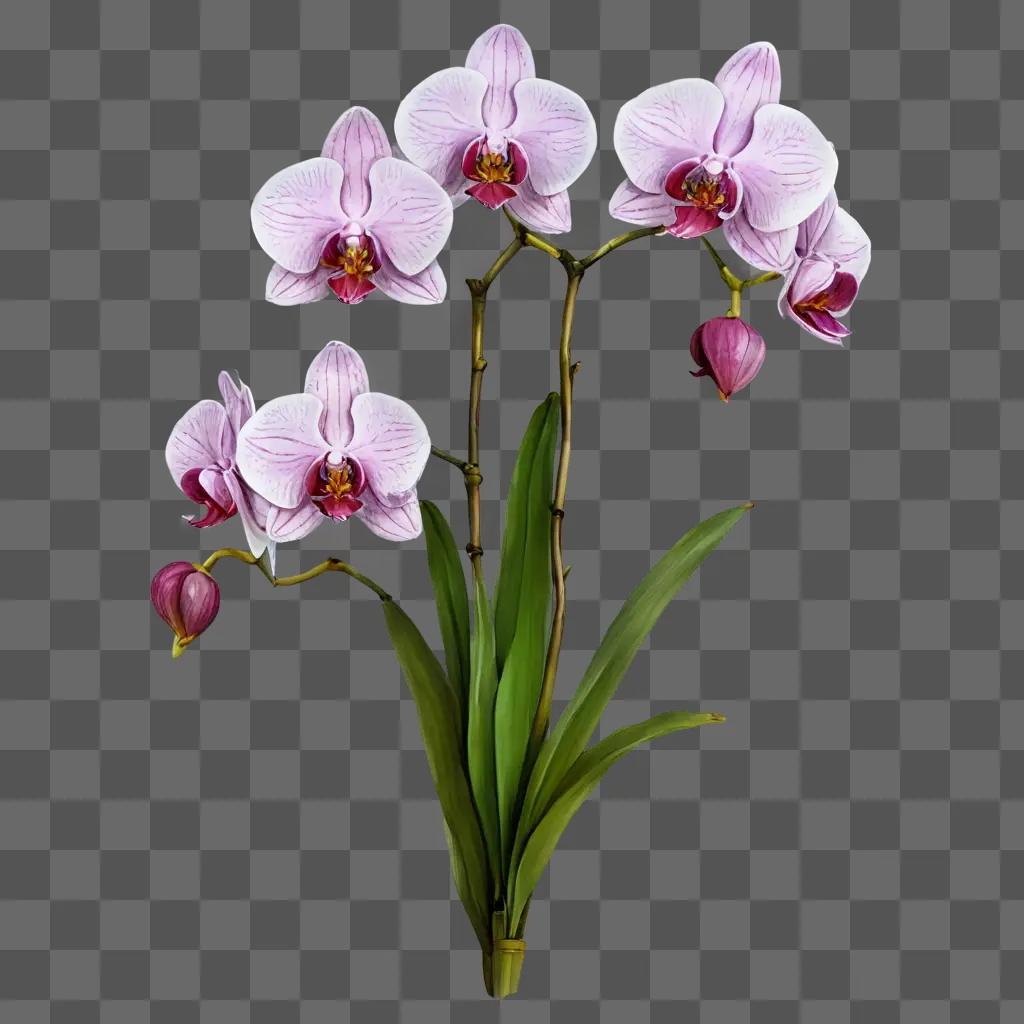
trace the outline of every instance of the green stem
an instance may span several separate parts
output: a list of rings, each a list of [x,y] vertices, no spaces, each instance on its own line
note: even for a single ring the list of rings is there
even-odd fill
[[[538,249],[555,259],[560,259],[560,250],[544,236],[531,230],[511,213],[506,205],[502,207],[503,212],[514,230],[521,245]]]
[[[780,279],[782,275],[776,272],[766,272],[756,277],[744,280],[742,284],[744,288],[750,288],[761,284],[766,283]]]
[[[610,240],[579,261],[581,266],[585,270],[616,249],[642,238],[656,236],[664,233],[666,229],[662,226],[656,227],[644,227],[627,232]]]
[[[532,764],[547,732],[564,630],[566,606],[566,573],[563,562],[562,533],[569,467],[571,457],[573,380],[579,365],[572,363],[571,342],[577,295],[586,270],[581,261],[576,261],[566,254],[562,260],[567,276],[559,348],[560,406],[561,414],[561,442],[555,480],[551,525],[551,570],[554,595],[554,608],[539,700],[532,727],[527,765]]]
[[[328,572],[341,572],[351,577],[370,589],[383,601],[390,601],[392,596],[374,581],[347,563],[337,558],[329,558],[304,572],[286,577],[274,577],[272,584],[276,587],[296,585]],[[231,548],[222,548],[212,553],[201,566],[202,570],[207,572],[221,559],[230,557],[249,565],[256,565],[260,560],[248,552]]]
[[[482,578],[481,558],[483,553],[482,547],[480,450],[479,437],[483,375],[488,363],[484,357],[484,332],[487,296],[489,288],[501,271],[526,243],[517,231],[516,237],[509,243],[482,277],[465,281],[471,296],[471,364],[466,461],[462,462],[450,456],[445,459],[462,470],[467,493],[469,528],[469,539],[466,548],[476,577]],[[438,450],[432,453],[444,459],[446,454],[440,455]]]
[[[432,445],[431,448],[431,455],[439,459],[448,463],[464,472],[469,464],[457,456],[446,450]]]
[[[739,318],[742,311],[741,299],[742,301],[742,292],[740,288],[730,289],[730,307],[725,316],[731,318]]]

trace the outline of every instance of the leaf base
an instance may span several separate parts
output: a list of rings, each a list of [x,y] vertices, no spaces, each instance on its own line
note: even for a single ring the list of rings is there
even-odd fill
[[[493,952],[484,952],[482,960],[484,982],[488,995],[498,1000],[517,993],[527,944],[523,940],[509,939],[495,940]]]

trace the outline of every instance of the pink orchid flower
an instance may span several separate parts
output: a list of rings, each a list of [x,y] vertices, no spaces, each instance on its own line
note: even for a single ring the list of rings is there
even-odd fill
[[[321,156],[292,165],[274,175],[258,192],[251,207],[252,228],[259,244],[275,262],[267,281],[266,299],[281,306],[316,301],[333,292],[343,303],[356,304],[377,288],[388,297],[411,304],[441,303],[446,293],[446,280],[435,259],[450,234],[453,216],[449,197],[430,176],[405,161],[394,158],[382,124],[369,110],[354,106],[342,114],[326,138]]]
[[[702,79],[683,79],[652,87],[623,105],[617,117],[612,139],[627,176],[610,201],[610,212],[618,219],[648,226],[664,225],[676,237],[694,239],[743,211],[751,225],[759,231],[777,231],[796,226],[820,204],[836,181],[837,159],[834,148],[805,114],[779,104],[781,74],[777,50],[768,42],[749,44],[729,58],[712,83]]]
[[[318,525],[318,517],[309,513],[299,517],[292,511],[274,507],[251,489],[239,475],[236,463],[237,439],[242,426],[254,415],[255,407],[251,390],[243,382],[236,383],[226,371],[217,378],[224,404],[205,399],[192,406],[172,429],[165,451],[166,462],[176,485],[191,499],[207,509],[202,517],[184,516],[191,525],[202,528],[216,525],[238,514],[251,551],[258,558],[267,550],[273,570],[277,542],[297,540]]]
[[[261,497],[294,517],[313,520],[310,530],[328,519],[340,521],[356,516],[376,535],[392,541],[416,538],[423,528],[415,488],[431,451],[427,428],[414,409],[395,397],[369,391],[365,364],[350,346],[332,340],[314,359],[307,373],[304,393],[279,397],[265,404],[245,423],[239,435],[237,459],[242,478]]]
[[[733,250],[752,266],[782,274],[785,279],[778,300],[780,315],[787,316],[813,335],[831,343],[838,343],[852,331],[837,319],[851,308],[871,261],[871,241],[855,218],[839,205],[834,190],[799,226],[782,232],[758,232],[741,213],[726,225],[725,234]]]
[[[420,83],[399,103],[394,133],[404,155],[438,181],[458,205],[470,196],[493,210],[506,204],[527,225],[539,231],[566,232],[572,224],[567,189],[584,171],[596,150],[597,136],[594,120],[583,98],[561,85],[536,77],[532,51],[519,29],[501,23],[484,32],[469,49],[465,66],[441,70]]]

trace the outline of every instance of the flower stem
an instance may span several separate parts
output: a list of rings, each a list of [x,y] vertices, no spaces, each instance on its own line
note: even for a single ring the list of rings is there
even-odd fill
[[[642,238],[660,235],[666,230],[663,226],[639,228],[625,233],[610,240],[579,261],[584,270],[585,270],[616,249],[631,242]]]
[[[519,231],[481,278],[471,278],[466,281],[471,297],[471,367],[468,422],[467,459],[463,464],[449,455],[445,460],[461,468],[466,485],[470,536],[466,547],[475,576],[483,576],[480,561],[482,554],[481,500],[480,491],[481,484],[479,431],[483,376],[488,363],[484,357],[484,332],[487,296],[489,288],[502,270],[526,243]],[[432,449],[433,454],[445,459],[439,450]]]
[[[329,558],[304,572],[286,577],[274,577],[272,582],[275,587],[296,585],[328,572],[341,572],[351,577],[370,589],[383,601],[390,601],[392,596],[378,584],[347,563],[337,558]],[[215,551],[202,563],[202,569],[207,572],[221,559],[230,557],[249,565],[257,565],[260,560],[248,552],[232,548],[223,548]]]
[[[383,602],[392,600],[391,595],[374,581],[358,571],[348,563],[336,558],[329,558],[304,572],[285,577],[275,577],[274,586],[290,586],[302,583],[328,572],[339,572],[344,573],[373,591]]]
[[[573,380],[579,364],[572,364],[572,332],[578,292],[586,269],[582,263],[565,254],[562,259],[567,275],[559,348],[560,405],[561,415],[561,441],[555,480],[551,526],[551,571],[554,596],[554,608],[539,700],[532,727],[527,765],[531,765],[547,732],[564,630],[566,606],[566,572],[563,564],[562,533],[569,467],[571,457]]]
[[[779,273],[773,271],[764,273],[756,277],[744,280],[742,284],[744,288],[750,288],[761,284],[766,283],[780,279],[783,276]]]
[[[457,456],[446,450],[432,445],[431,448],[431,455],[450,464],[464,473],[469,464]]]
[[[730,308],[725,315],[730,318],[739,318],[742,311],[742,291],[737,288],[730,290]]]
[[[532,247],[544,252],[554,259],[560,259],[560,250],[544,236],[531,230],[511,213],[506,205],[501,208],[516,234],[517,238],[522,246]]]

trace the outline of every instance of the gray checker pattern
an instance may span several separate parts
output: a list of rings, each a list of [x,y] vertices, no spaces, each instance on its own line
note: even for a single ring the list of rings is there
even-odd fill
[[[1024,344],[1024,6],[1016,0],[630,0],[497,3],[493,0],[43,0],[6,6],[0,61],[0,514],[4,551],[0,584],[0,1016],[4,1024],[356,1024],[588,1021],[614,1024],[1010,1024],[1024,1019]],[[783,54],[784,98],[820,121],[840,153],[839,191],[876,244],[848,352],[829,348],[776,318],[770,287],[760,289],[749,312],[771,351],[754,388],[726,407],[688,374],[687,337],[698,321],[722,310],[721,284],[694,245],[659,239],[613,257],[586,279],[578,320],[578,430],[566,525],[571,595],[562,697],[628,590],[658,554],[699,517],[749,496],[759,507],[666,614],[612,706],[608,726],[682,704],[722,711],[730,721],[624,761],[570,828],[533,908],[522,995],[500,1008],[483,999],[474,940],[449,886],[444,841],[416,726],[373,599],[334,576],[282,593],[236,563],[221,563],[222,611],[214,628],[177,663],[146,598],[150,574],[164,562],[242,540],[237,521],[201,537],[187,528],[161,453],[171,423],[198,397],[214,397],[217,370],[237,367],[261,400],[297,388],[310,357],[329,338],[349,339],[365,354],[373,385],[414,402],[440,445],[463,446],[469,306],[463,287],[441,308],[404,308],[385,300],[279,309],[261,301],[268,262],[249,236],[248,198],[274,170],[314,152],[348,102],[368,104],[389,124],[401,95],[500,19],[518,24],[534,45],[539,70],[583,93],[601,124],[600,154],[574,190],[572,248],[587,250],[616,231],[604,205],[621,176],[610,138],[618,105],[653,82],[714,70],[748,39],[771,38]],[[498,490],[531,407],[553,382],[552,334],[560,306],[560,271],[527,252],[501,276],[491,317],[484,414],[486,543],[498,541]],[[392,589],[437,643],[422,545],[386,546],[359,526],[324,529],[280,558],[283,572],[339,552]],[[482,272],[502,238],[500,219],[474,206],[460,209],[445,266],[452,282]],[[460,480],[434,462],[421,491],[463,515]]]

